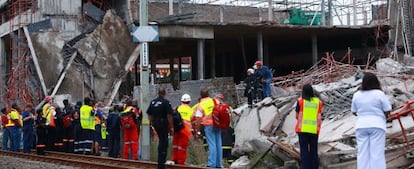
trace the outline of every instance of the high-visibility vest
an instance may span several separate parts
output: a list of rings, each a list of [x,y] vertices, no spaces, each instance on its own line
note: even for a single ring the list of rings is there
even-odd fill
[[[132,111],[134,114],[138,115],[139,112],[135,107],[131,106],[127,106],[124,110],[125,113]]]
[[[48,111],[50,107],[50,103],[45,103],[47,104],[43,105],[42,110],[43,115],[42,113],[43,118],[47,118],[47,112],[48,114],[47,110]]]
[[[298,101],[300,110],[297,117],[297,122],[295,127],[295,131],[298,133],[304,133],[319,134],[322,121],[321,111],[323,106],[321,101],[318,98],[314,97],[309,101],[299,97]]]
[[[23,126],[23,122],[20,115],[17,110],[13,109],[12,109],[10,113],[8,115],[8,124],[6,124],[6,127],[12,127],[16,126],[15,122],[12,120],[17,120],[19,124],[20,128],[21,127]]]
[[[56,125],[54,119],[54,118],[56,114],[55,108],[54,107],[50,107],[47,109],[46,118],[46,125],[54,127],[56,127]]]
[[[93,108],[91,106],[87,105],[82,105],[80,109],[80,121],[82,129],[86,129],[95,130],[95,118],[92,113],[93,112]]]
[[[212,113],[215,105],[213,99],[209,97],[205,98],[203,98],[201,99],[197,109],[202,112],[203,112],[204,117],[203,118],[202,123],[204,126],[213,125]]]
[[[107,128],[105,123],[102,123],[101,131],[101,135],[102,139],[104,139],[105,140],[107,136]]]
[[[177,110],[180,114],[182,119],[186,121],[187,122],[191,122],[191,121],[193,114],[193,109],[187,104],[181,104],[177,109]]]

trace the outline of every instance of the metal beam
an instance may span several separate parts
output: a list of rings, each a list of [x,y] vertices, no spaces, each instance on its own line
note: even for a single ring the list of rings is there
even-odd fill
[[[51,97],[55,96],[55,95],[59,89],[66,75],[67,71],[70,67],[77,54],[77,52],[76,52],[71,55],[73,56],[71,56],[69,61],[63,70],[63,71],[58,80],[51,94],[50,95]]]
[[[204,71],[205,70],[204,65],[204,61],[205,57],[204,54],[205,40],[203,39],[199,39],[197,42],[197,64],[198,72],[197,70],[198,76],[198,80],[203,80],[205,76]]]
[[[43,76],[36,53],[33,46],[32,42],[27,26],[24,26],[23,28],[28,44],[31,54],[35,67],[36,71],[38,75],[39,81],[40,81],[43,93],[46,97],[47,93],[47,90]]]

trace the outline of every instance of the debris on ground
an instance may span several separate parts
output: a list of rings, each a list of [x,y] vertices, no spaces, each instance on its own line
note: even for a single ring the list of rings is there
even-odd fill
[[[319,137],[319,151],[321,168],[356,168],[356,154],[355,123],[357,118],[350,111],[352,97],[361,85],[363,72],[371,72],[376,74],[381,82],[382,88],[389,98],[395,110],[390,114],[395,114],[405,108],[397,108],[414,99],[414,75],[409,74],[408,68],[390,58],[380,59],[376,62],[376,68],[365,65],[356,65],[343,63],[335,60],[332,54],[328,54],[320,62],[307,71],[295,72],[286,76],[274,78],[272,97],[267,98],[249,108],[246,104],[234,109],[233,118],[236,135],[235,146],[232,151],[233,155],[240,156],[239,162],[234,163],[230,168],[244,168],[247,162],[250,168],[259,156],[264,158],[258,159],[264,168],[279,168],[288,164],[292,168],[292,161],[300,162],[298,138],[294,130],[296,121],[295,116],[296,99],[300,96],[301,87],[307,83],[311,83],[324,105],[322,113],[324,118]],[[399,122],[397,118],[387,124],[387,145],[386,150],[387,166],[390,168],[407,167],[414,162],[412,145],[414,140],[411,132],[414,127],[413,118],[409,116],[401,116],[401,120],[406,133],[403,133]],[[269,148],[273,149],[266,156],[262,155]],[[238,89],[242,90],[239,84]],[[346,57],[350,57],[349,53]]]

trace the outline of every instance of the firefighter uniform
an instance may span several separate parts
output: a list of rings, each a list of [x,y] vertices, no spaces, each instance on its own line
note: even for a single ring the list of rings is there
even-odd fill
[[[139,110],[132,106],[127,106],[120,116],[121,118],[121,122],[123,133],[123,145],[122,158],[127,159],[129,159],[129,151],[131,148],[131,156],[133,160],[138,160],[139,139],[139,127],[137,118],[139,115]]]
[[[94,135],[95,127],[95,118],[94,114],[93,107],[87,104],[90,104],[90,100],[85,99],[85,103],[80,109],[80,120],[82,131],[82,137],[79,144],[80,147],[79,150],[81,153],[91,155],[92,153],[92,147]]]
[[[177,109],[177,110],[180,114],[183,121],[184,127],[179,131],[175,131],[173,135],[173,144],[172,142],[173,151],[172,160],[177,164],[185,164],[187,153],[187,149],[189,144],[189,140],[191,136],[191,121],[193,113],[193,111],[191,107],[187,104],[183,103]]]
[[[74,120],[73,114],[74,112],[72,107],[68,104],[67,104],[63,110],[62,120],[63,126],[63,146],[64,152],[71,153],[75,152],[74,151],[74,140],[75,142],[74,135],[75,134],[73,122]],[[65,105],[65,100],[64,103]]]
[[[232,164],[230,163],[234,162],[235,157],[232,156],[231,151],[234,146],[235,140],[235,136],[234,129],[230,127],[229,127],[224,131],[222,133],[222,142],[223,158],[228,164]]]
[[[46,122],[46,118],[43,118],[45,117],[39,115],[36,120],[36,128],[37,138],[38,138],[36,146],[38,156],[39,155],[45,155],[45,151],[47,140],[47,133]]]

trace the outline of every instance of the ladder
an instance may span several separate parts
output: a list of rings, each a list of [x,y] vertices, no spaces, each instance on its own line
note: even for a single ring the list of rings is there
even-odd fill
[[[401,14],[402,20],[401,18],[402,24],[403,35],[405,50],[407,51],[405,51],[407,55],[412,56],[413,52],[413,44],[413,24],[412,20],[413,18],[412,7],[411,0],[400,0]]]

